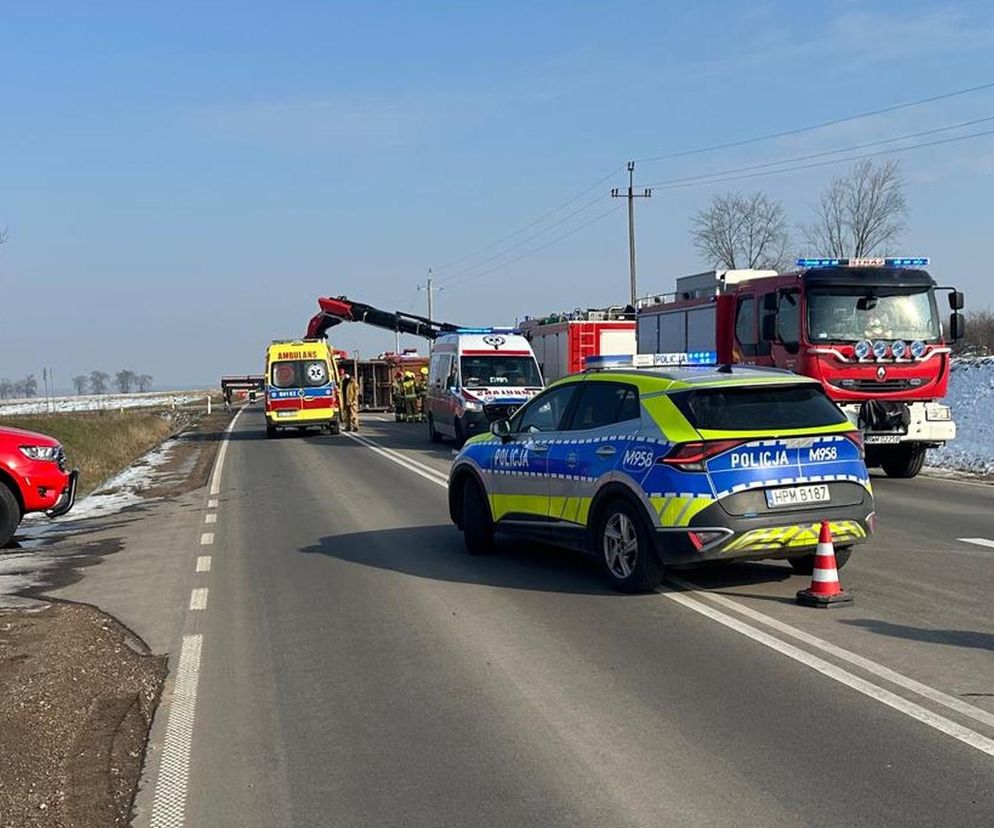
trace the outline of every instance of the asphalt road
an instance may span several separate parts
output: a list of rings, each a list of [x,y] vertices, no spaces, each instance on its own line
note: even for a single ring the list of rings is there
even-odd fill
[[[504,544],[494,557],[470,558],[447,518],[444,478],[452,448],[429,446],[420,428],[367,417],[361,442],[343,435],[265,439],[261,411],[249,408],[234,427],[215,507],[202,492],[211,540],[192,554],[210,557],[210,569],[182,579],[208,589],[183,627],[202,641],[185,801],[186,825],[220,826],[417,825],[990,825],[994,819],[994,627],[989,601],[994,549],[956,538],[994,538],[994,489],[945,481],[877,481],[881,533],[841,573],[856,606],[830,612],[800,609],[791,600],[804,581],[782,564],[733,565],[687,574],[653,595],[623,596],[604,589],[593,564],[558,550]],[[139,825],[161,770],[153,755]],[[171,689],[164,698],[165,713],[181,694]]]

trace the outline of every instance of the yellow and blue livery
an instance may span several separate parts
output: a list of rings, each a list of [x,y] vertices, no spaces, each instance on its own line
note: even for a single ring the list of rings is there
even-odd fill
[[[599,558],[611,585],[626,591],[643,591],[658,585],[667,566],[684,566],[711,560],[787,558],[797,571],[810,573],[821,521],[829,520],[837,544],[837,565],[844,566],[853,545],[863,542],[874,531],[874,504],[860,433],[815,381],[785,371],[738,366],[683,366],[672,354],[603,359],[605,365],[561,379],[485,434],[469,440],[455,459],[448,482],[451,520],[464,532],[467,549],[474,554],[491,550],[496,532],[577,548]]]

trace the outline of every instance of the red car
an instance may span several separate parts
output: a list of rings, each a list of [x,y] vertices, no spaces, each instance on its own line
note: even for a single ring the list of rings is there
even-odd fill
[[[66,513],[72,508],[75,500],[78,476],[78,470],[67,471],[64,449],[57,440],[45,435],[19,429],[0,427],[0,547],[6,545],[18,527],[24,514],[31,512],[44,512],[50,517],[57,517]]]

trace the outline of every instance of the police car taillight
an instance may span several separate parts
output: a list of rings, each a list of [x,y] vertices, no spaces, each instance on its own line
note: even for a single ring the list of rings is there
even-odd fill
[[[681,470],[700,472],[705,471],[705,462],[710,458],[742,444],[744,440],[717,440],[713,441],[693,441],[679,444],[667,455],[660,458],[659,462],[675,466]]]
[[[845,434],[845,437],[853,443],[857,448],[861,458],[865,456],[864,439],[862,432],[858,431],[853,431]]]

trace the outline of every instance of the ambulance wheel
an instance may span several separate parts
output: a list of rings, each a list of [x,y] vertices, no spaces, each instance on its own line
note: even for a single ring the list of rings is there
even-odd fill
[[[801,556],[788,558],[788,562],[796,574],[809,576],[813,573],[815,554],[809,554]],[[848,546],[835,549],[836,569],[841,570],[847,563],[851,555],[852,547]]]
[[[454,418],[454,436],[455,444],[457,448],[462,448],[466,439],[461,422],[458,418]]]
[[[266,430],[266,438],[275,438],[277,435],[277,430],[275,426],[269,425],[267,423]]]
[[[430,413],[427,418],[429,436],[431,443],[442,443],[442,436],[435,428],[433,417]]]
[[[0,547],[4,547],[13,536],[21,521],[22,515],[19,503],[13,492],[4,482],[0,481]]]
[[[339,435],[341,431],[341,427],[339,422],[335,421],[328,425],[328,429],[329,434],[334,435]]]
[[[890,447],[881,457],[880,465],[888,477],[899,478],[912,478],[918,475],[924,464],[926,455],[925,446],[915,443]]]
[[[619,498],[609,503],[601,513],[596,534],[597,552],[607,579],[611,586],[618,591],[633,593],[650,591],[660,584],[664,575],[664,568],[655,549],[652,536],[643,517],[629,501]]]
[[[469,478],[464,485],[462,522],[465,548],[470,555],[491,554],[495,550],[494,528],[492,518],[485,494],[475,480]]]

